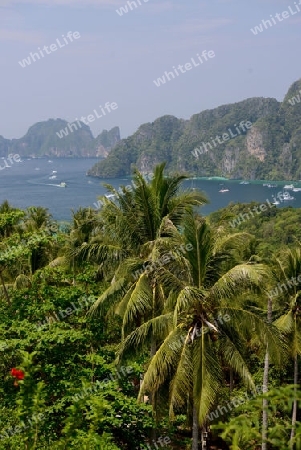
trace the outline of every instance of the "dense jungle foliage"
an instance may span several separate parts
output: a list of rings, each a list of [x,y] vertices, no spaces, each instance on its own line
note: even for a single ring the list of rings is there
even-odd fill
[[[146,181],[137,169],[133,174],[133,189],[109,190],[113,197],[102,197],[102,209],[82,208],[74,212],[72,223],[56,223],[44,207],[32,207],[22,211],[5,202],[0,207],[0,308],[1,312],[0,343],[1,404],[0,411],[0,449],[99,449],[103,450],[134,449],[238,449],[301,449],[300,394],[299,381],[301,342],[300,326],[301,276],[300,211],[292,208],[270,209],[233,226],[234,220],[255,205],[232,205],[207,217],[202,216],[202,205],[208,202],[205,194],[197,191],[183,191],[181,187],[185,175],[164,176],[165,164],[156,166],[152,181]]]

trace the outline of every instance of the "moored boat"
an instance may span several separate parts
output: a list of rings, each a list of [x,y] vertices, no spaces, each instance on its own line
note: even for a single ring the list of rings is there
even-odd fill
[[[284,192],[283,195],[283,199],[284,201],[295,200],[295,197],[291,196],[288,192]]]

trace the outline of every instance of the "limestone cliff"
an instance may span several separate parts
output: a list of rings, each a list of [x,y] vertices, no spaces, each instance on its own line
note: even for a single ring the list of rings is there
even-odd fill
[[[0,136],[0,156],[6,156],[10,153],[17,153],[21,156],[36,157],[48,156],[46,157],[100,157],[105,158],[113,147],[120,141],[120,132],[118,126],[109,131],[105,130],[96,138],[94,138],[89,127],[83,123],[78,124],[72,128],[69,123],[61,119],[50,119],[47,121],[38,123],[29,128],[25,136],[19,139],[8,140]]]
[[[131,174],[133,166],[137,166],[142,172],[151,172],[157,163],[166,161],[169,172],[183,172],[195,176],[224,176],[230,178],[261,179],[278,179],[301,180],[301,79],[291,86],[282,103],[272,98],[250,98],[234,104],[225,105],[193,115],[189,120],[178,119],[173,116],[163,116],[151,123],[144,124],[131,136],[117,143],[105,160],[101,161],[88,172],[89,175],[101,177],[118,177]],[[248,122],[248,127],[244,126]]]

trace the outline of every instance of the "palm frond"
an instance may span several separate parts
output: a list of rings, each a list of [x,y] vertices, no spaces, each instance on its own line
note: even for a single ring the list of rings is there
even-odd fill
[[[150,344],[153,336],[156,336],[156,340],[160,343],[166,336],[170,332],[172,323],[172,313],[166,313],[153,318],[144,323],[129,334],[121,343],[118,348],[117,353],[117,358],[118,362],[126,358],[128,354],[134,355],[137,353],[141,353],[145,346]]]
[[[96,301],[91,307],[87,314],[87,315],[91,317],[103,315],[107,310],[112,309],[117,302],[125,295],[129,287],[127,280],[122,278],[113,283]]]

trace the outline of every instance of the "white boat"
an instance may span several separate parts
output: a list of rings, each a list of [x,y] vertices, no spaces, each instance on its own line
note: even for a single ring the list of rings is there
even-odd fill
[[[271,203],[274,205],[278,205],[281,203],[277,200],[274,200],[276,201]]]
[[[284,189],[294,189],[294,185],[292,184],[290,185],[286,185],[285,184]]]
[[[301,192],[301,188],[295,188],[291,191],[296,192]]]
[[[218,191],[221,193],[229,192],[229,189],[222,189]]]
[[[58,172],[55,170],[52,171],[53,175],[54,174]]]
[[[251,184],[247,181],[243,181],[238,184],[242,185],[246,185]]]
[[[288,193],[283,193],[283,199],[284,201],[295,200],[295,198]]]
[[[67,186],[65,182],[61,182],[59,186],[61,187],[65,187],[66,189],[66,185]]]
[[[55,175],[51,176],[50,175],[49,179],[56,179],[58,177]]]

